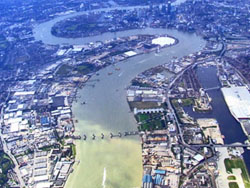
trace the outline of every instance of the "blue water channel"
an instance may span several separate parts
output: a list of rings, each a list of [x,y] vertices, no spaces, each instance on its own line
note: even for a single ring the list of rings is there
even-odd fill
[[[219,124],[221,132],[225,137],[224,141],[225,143],[226,144],[238,142],[245,143],[243,142],[247,140],[247,138],[242,129],[240,124],[239,123],[231,114],[224,99],[223,95],[221,91],[222,90],[211,90],[207,92],[212,99],[212,103],[211,104],[213,109],[212,112],[206,113],[199,113],[193,112],[191,107],[189,107],[185,108],[186,113],[187,113],[192,117],[196,119],[199,118],[212,118],[216,119]],[[207,67],[203,66],[204,67],[198,67],[196,68],[196,72],[198,79],[200,82],[203,88],[211,88],[215,87],[220,86],[220,83],[217,74],[217,70],[215,66],[211,66]],[[250,172],[250,150],[245,150],[245,151],[243,155],[245,162],[249,172]]]

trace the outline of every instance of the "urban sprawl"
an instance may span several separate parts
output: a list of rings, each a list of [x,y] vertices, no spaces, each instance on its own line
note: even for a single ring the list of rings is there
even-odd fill
[[[114,67],[114,71],[120,71],[116,63],[141,54],[150,53],[160,54],[163,49],[178,44],[176,36],[144,34],[120,37],[104,41],[94,41],[86,44],[72,45],[64,44],[60,45],[46,44],[35,39],[34,32],[36,25],[49,21],[57,17],[79,12],[83,14],[60,21],[53,26],[51,32],[55,37],[73,38],[94,36],[109,32],[116,32],[134,29],[157,28],[168,28],[190,33],[195,33],[206,40],[206,45],[201,51],[179,58],[173,56],[171,61],[145,71],[136,76],[126,89],[128,104],[138,124],[138,130],[132,134],[139,134],[141,140],[143,169],[142,188],[174,188],[178,187],[193,188],[217,187],[219,188],[250,187],[250,180],[247,168],[242,155],[248,149],[250,129],[250,63],[250,34],[249,0],[234,1],[230,0],[188,0],[178,5],[173,2],[161,0],[151,1],[116,0],[112,1],[93,0],[89,1],[71,0],[45,1],[12,1],[2,0],[0,4],[0,107],[1,111],[0,154],[0,187],[33,187],[38,188],[63,187],[73,169],[73,165],[80,162],[75,159],[76,154],[75,139],[95,139],[95,135],[76,135],[74,123],[78,121],[72,112],[72,105],[75,100],[83,104],[76,91],[87,85],[95,87],[93,83],[87,83],[90,77],[98,74],[98,70],[110,65]],[[194,113],[210,114],[213,110],[212,97],[207,93],[212,90],[220,90],[232,115],[239,123],[246,136],[245,143],[224,143],[225,137],[221,132],[219,123],[213,118],[194,118],[187,112],[187,108]],[[220,84],[216,87],[204,88],[197,74],[197,69],[215,67]]]

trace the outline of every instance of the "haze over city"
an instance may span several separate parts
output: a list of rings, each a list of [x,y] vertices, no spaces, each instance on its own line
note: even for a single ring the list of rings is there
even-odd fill
[[[151,188],[250,188],[250,92],[250,19],[249,0],[136,0],[8,0],[0,0],[0,187],[7,188]]]

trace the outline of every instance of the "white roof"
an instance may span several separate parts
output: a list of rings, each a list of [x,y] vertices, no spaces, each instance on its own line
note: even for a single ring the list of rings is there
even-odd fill
[[[20,92],[15,92],[14,96],[19,96],[30,95],[34,95],[35,93],[35,91],[18,91]]]
[[[242,86],[240,87],[222,88],[222,92],[224,96],[226,102],[232,114],[238,119],[246,118],[250,118],[250,96],[249,92],[246,87]]]
[[[16,116],[22,116],[22,111],[18,110],[20,111],[17,111]]]
[[[19,130],[19,123],[12,123],[10,127],[10,132],[18,132]]]
[[[11,100],[7,103],[12,104],[16,103],[16,100]]]
[[[37,184],[36,183],[35,188],[50,188],[51,184],[51,182],[42,182]]]
[[[204,159],[204,157],[202,155],[198,154],[194,156],[194,159],[198,161],[200,161]]]
[[[18,107],[18,109],[23,109],[24,105],[25,104],[19,104]]]
[[[158,37],[160,38],[156,38],[152,40],[152,44],[160,45],[162,47],[166,45],[170,45],[175,43],[175,39],[174,38],[166,37]]]
[[[63,49],[59,49],[57,52],[57,55],[60,56],[64,55],[67,50]]]
[[[26,168],[22,168],[24,169],[21,169],[21,173],[23,177],[24,176],[28,175],[28,172]]]
[[[42,175],[44,176],[40,176],[34,177],[34,181],[36,182],[47,181],[48,179],[48,175]]]
[[[136,55],[137,53],[133,51],[127,51],[129,52],[125,52],[124,54],[130,57]]]
[[[10,124],[15,123],[20,123],[22,121],[22,117],[18,117],[16,118],[12,118],[8,120],[9,125]]]

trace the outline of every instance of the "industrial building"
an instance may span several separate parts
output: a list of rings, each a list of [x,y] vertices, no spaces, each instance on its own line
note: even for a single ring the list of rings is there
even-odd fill
[[[241,87],[236,86],[238,87],[223,88],[221,89],[224,96],[224,98],[232,114],[238,121],[244,119],[250,119],[250,95],[248,89],[245,87],[239,86]]]

